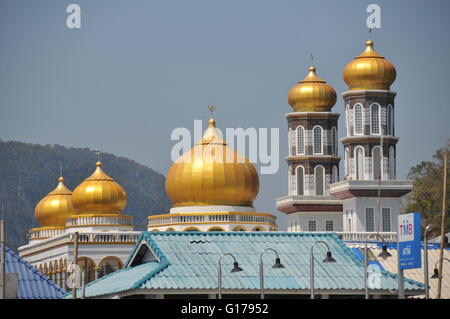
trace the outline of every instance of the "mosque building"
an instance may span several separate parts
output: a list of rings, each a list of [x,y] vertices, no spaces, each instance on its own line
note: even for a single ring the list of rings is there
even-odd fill
[[[102,163],[98,160],[94,173],[83,181],[72,193],[65,185],[63,176],[59,177],[59,183],[56,188],[45,196],[35,207],[35,216],[42,227],[30,229],[29,234],[29,243],[19,248],[20,256],[47,276],[65,290],[68,286],[68,277],[72,271],[70,267],[74,259],[74,234],[78,232],[78,264],[85,274],[85,281],[88,282],[114,271],[122,268],[124,263],[140,232],[133,231],[132,217],[121,213],[127,202],[126,193],[122,187],[103,171]]]
[[[166,191],[173,204],[169,214],[148,216],[148,230],[155,231],[272,231],[277,229],[276,218],[273,214],[255,212],[253,202],[259,192],[259,179],[255,168],[249,160],[228,146],[227,142],[222,139],[220,131],[216,128],[215,120],[211,118],[202,138],[197,142],[193,148],[179,157],[169,170],[166,179]]]
[[[341,139],[344,149],[344,180],[339,181],[337,145],[337,121],[339,114],[329,112],[337,99],[333,88],[316,76],[314,67],[310,67],[310,74],[289,91],[288,100],[295,111],[287,114],[289,130],[289,155],[287,159],[288,165],[289,186],[288,196],[277,199],[277,208],[288,215],[288,231],[333,231],[350,233],[379,232],[394,232],[397,226],[397,217],[401,209],[401,198],[412,190],[412,181],[396,180],[396,145],[399,139],[395,136],[394,123],[394,100],[396,93],[389,89],[396,77],[396,70],[392,63],[375,51],[373,41],[368,40],[364,51],[345,67],[343,77],[350,90],[342,94],[345,104],[345,137]]]
[[[288,163],[288,195],[276,200],[277,209],[286,214],[288,219],[287,232],[337,232],[344,241],[363,241],[368,233],[378,231],[387,239],[396,241],[397,218],[401,208],[401,197],[412,190],[412,181],[396,180],[395,167],[397,138],[394,129],[394,100],[396,93],[389,90],[397,75],[394,66],[374,50],[372,41],[367,41],[365,50],[344,68],[344,79],[350,89],[342,94],[345,104],[345,137],[340,140],[344,147],[344,179],[340,182],[338,144],[338,121],[340,114],[332,111],[336,101],[336,91],[317,75],[315,66],[311,66],[306,77],[289,91],[288,100],[293,111],[287,114],[289,144]],[[64,184],[64,177],[60,177],[58,186],[41,200],[35,208],[35,215],[42,227],[29,230],[29,243],[19,248],[20,256],[48,276],[63,289],[68,289],[69,266],[75,261],[74,237],[78,233],[78,261],[88,282],[123,268],[141,232],[133,229],[132,216],[121,214],[127,202],[126,192],[117,182],[103,171],[102,163],[98,160],[94,173],[83,181],[72,193]],[[166,179],[166,191],[173,205],[169,213],[148,216],[147,231],[277,231],[276,215],[256,211],[253,203],[259,191],[259,178],[254,166],[247,158],[230,147],[216,127],[215,119],[211,118],[202,138],[192,148],[177,159],[168,171]]]

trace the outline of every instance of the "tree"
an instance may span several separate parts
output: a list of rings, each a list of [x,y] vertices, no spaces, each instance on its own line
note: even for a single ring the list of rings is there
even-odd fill
[[[432,161],[423,161],[419,164],[411,168],[406,178],[414,180],[414,186],[410,196],[411,200],[405,209],[407,213],[416,211],[422,213],[424,223],[434,225],[430,232],[432,236],[439,236],[442,213],[443,184],[444,154],[450,155],[450,139],[447,139],[445,146],[436,151]],[[450,221],[447,217],[445,232],[450,232]],[[450,190],[447,186],[447,199],[450,198]],[[446,212],[448,215],[448,200]],[[447,176],[450,172],[448,167]]]

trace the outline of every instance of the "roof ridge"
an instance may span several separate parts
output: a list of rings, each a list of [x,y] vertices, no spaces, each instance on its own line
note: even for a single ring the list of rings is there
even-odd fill
[[[117,273],[122,272],[132,267],[125,267],[123,268],[112,272],[106,275],[96,279],[86,284],[85,287],[86,288],[96,283],[106,279],[112,276],[112,275],[116,275]],[[65,298],[67,296],[72,294],[72,292],[70,290],[63,295],[62,294],[61,299]],[[81,292],[82,287],[78,288],[77,289],[77,295],[80,290]]]
[[[138,280],[131,286],[131,289],[135,289],[140,287],[143,283],[147,281],[155,275],[169,266],[170,264],[167,258],[151,237],[150,233],[145,233],[147,234],[144,234],[143,238],[153,251],[154,255],[155,253],[159,259],[160,265]]]
[[[337,238],[342,241],[336,233],[320,232],[298,232],[276,231],[256,231],[252,232],[248,231],[247,232],[225,231],[219,231],[197,232],[171,231],[143,231],[141,235],[148,234],[169,235],[192,236],[202,236],[206,234],[210,235],[233,236],[259,236],[264,235],[273,237],[274,236],[319,236],[324,236],[322,235],[331,236]]]

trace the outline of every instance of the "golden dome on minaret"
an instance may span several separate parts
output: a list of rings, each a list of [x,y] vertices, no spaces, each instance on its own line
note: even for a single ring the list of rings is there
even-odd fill
[[[103,171],[102,164],[99,160],[96,164],[96,169],[94,173],[83,181],[73,192],[72,199],[76,214],[116,214],[121,212],[126,205],[127,201],[126,193],[122,187]]]
[[[294,112],[329,112],[336,102],[336,93],[334,89],[323,80],[317,76],[315,67],[310,66],[308,75],[288,92],[288,102],[294,110]]]
[[[59,177],[59,182],[56,188],[39,201],[35,208],[35,216],[38,221],[42,226],[47,227],[65,227],[66,220],[69,216],[74,214],[74,209],[72,203],[72,192],[65,186],[63,177]]]
[[[215,125],[215,120],[211,118],[208,123],[208,127],[203,136],[192,149],[181,155],[169,169],[166,180],[166,191],[173,204],[173,207],[200,206],[241,206],[252,207],[259,190],[259,180],[256,170],[249,160],[228,146],[221,136]]]
[[[363,53],[362,53],[349,63],[348,63],[343,72],[343,78],[351,91],[360,90],[389,90],[396,77],[396,70],[392,63],[376,52],[373,47],[373,42],[369,40],[365,43],[366,47]]]

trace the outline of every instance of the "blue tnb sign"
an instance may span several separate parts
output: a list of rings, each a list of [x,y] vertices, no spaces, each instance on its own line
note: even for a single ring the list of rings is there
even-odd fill
[[[421,214],[416,212],[414,213],[398,215],[398,248],[400,269],[406,269],[421,268]]]

